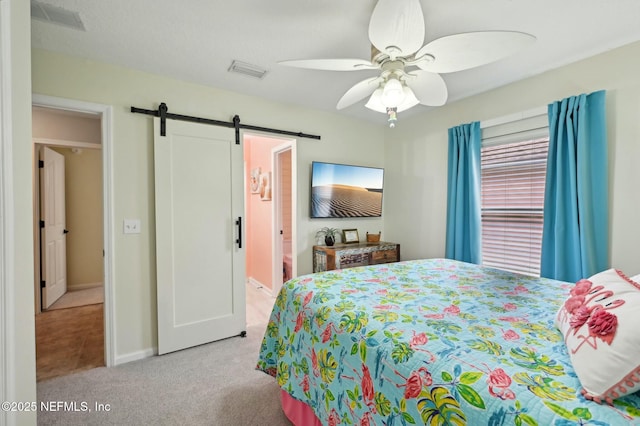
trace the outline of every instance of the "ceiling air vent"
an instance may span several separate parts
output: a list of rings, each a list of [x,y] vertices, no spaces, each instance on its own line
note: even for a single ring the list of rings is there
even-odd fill
[[[66,9],[32,0],[31,3],[31,15],[32,19],[63,26],[82,31],[86,31],[86,30],[78,12],[71,11]]]
[[[228,70],[230,72],[242,74],[248,76],[255,78],[261,79],[267,74],[267,70],[256,65],[234,60]]]

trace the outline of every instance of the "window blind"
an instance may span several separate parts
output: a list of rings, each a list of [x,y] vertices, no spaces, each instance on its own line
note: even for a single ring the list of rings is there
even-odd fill
[[[519,114],[514,117],[506,117],[502,119],[498,119],[493,122],[490,121],[481,123],[482,133],[482,146],[492,146],[541,138],[548,136],[548,118],[546,108],[542,108],[526,112],[524,117]]]
[[[548,143],[548,129],[537,128],[501,136],[508,143],[482,145],[481,154],[481,199],[482,221],[482,247],[483,265],[531,275],[539,276],[544,204],[544,192]],[[531,138],[532,132],[539,136],[546,130],[546,136]],[[519,141],[511,142],[514,138]]]

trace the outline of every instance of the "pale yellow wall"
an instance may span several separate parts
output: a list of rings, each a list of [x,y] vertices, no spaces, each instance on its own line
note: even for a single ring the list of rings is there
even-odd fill
[[[8,257],[14,276],[13,282],[8,282],[4,294],[12,301],[11,321],[5,329],[8,346],[3,354],[3,359],[8,360],[11,368],[11,378],[1,377],[9,401],[36,401],[35,350],[33,251],[32,154],[31,137],[30,26],[30,10],[28,1],[8,0],[11,26],[8,32],[10,36],[10,62],[11,74],[7,84],[11,91],[10,105],[2,105],[9,108],[11,116],[10,125],[12,165],[12,193],[9,199],[12,204],[13,238],[11,242],[14,250]],[[7,413],[10,421],[20,425],[36,425],[36,412],[24,412],[22,413]]]
[[[348,162],[368,166],[383,166],[384,135],[380,127],[331,113],[320,112],[175,80],[119,67],[34,49],[32,53],[33,70],[32,81],[34,93],[86,101],[113,106],[113,208],[116,233],[114,244],[114,267],[116,358],[156,347],[156,297],[154,219],[152,120],[148,116],[130,113],[130,106],[153,109],[161,102],[166,102],[170,112],[229,121],[238,113],[242,123],[320,135],[323,140],[299,139],[297,147],[298,159],[297,170],[298,192],[297,229],[298,265],[300,274],[312,272],[311,248],[316,230],[324,226],[383,229],[383,219],[309,220],[309,185],[311,161]],[[142,232],[138,235],[122,235],[121,225],[124,218],[140,218]],[[25,168],[31,165],[25,161]]]
[[[53,148],[65,157],[65,192],[66,222],[68,231],[67,238],[67,283],[69,290],[80,288],[84,285],[102,283],[103,279],[103,239],[102,170],[102,151],[98,149],[83,149],[75,152],[69,148]]]
[[[606,89],[610,165],[611,265],[631,274],[640,273],[640,253],[637,244],[640,239],[640,226],[637,219],[640,208],[640,198],[637,186],[640,179],[640,42],[631,45],[479,95],[429,111],[419,116],[400,121],[396,128],[385,132],[385,227],[388,238],[402,243],[403,258],[440,257],[444,255],[445,242],[447,174],[447,129],[458,124],[491,119],[546,105],[569,96]]]

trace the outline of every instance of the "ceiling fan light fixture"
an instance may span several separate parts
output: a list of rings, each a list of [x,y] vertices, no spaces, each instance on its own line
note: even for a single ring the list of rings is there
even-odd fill
[[[369,99],[365,106],[366,107],[374,111],[382,113],[386,113],[386,108],[382,102],[382,97],[383,89],[384,88],[380,87],[375,90]]]
[[[405,94],[402,83],[398,79],[394,77],[390,77],[385,84],[383,89],[382,96],[382,101],[383,105],[387,108],[396,108],[401,105],[405,98]]]
[[[285,61],[280,63],[296,67],[322,70],[351,71],[366,69],[381,69],[379,76],[362,80],[351,87],[338,102],[337,109],[343,109],[369,97],[366,108],[389,115],[389,123],[392,128],[397,120],[397,114],[418,104],[429,106],[440,106],[446,104],[448,97],[447,85],[440,74],[457,72],[494,62],[517,52],[536,39],[532,35],[514,31],[480,31],[447,35],[425,43],[425,20],[420,0],[375,0],[376,4],[370,18],[368,35],[371,43],[371,60],[353,59],[316,59]],[[418,70],[407,70],[416,66]]]
[[[407,110],[420,103],[416,97],[413,91],[408,86],[404,85],[403,87],[404,95],[404,100],[398,108],[398,112],[401,112]]]
[[[386,107],[382,102],[384,89],[380,87],[373,92],[365,106],[370,109],[377,112],[383,113],[388,115],[388,123],[390,128],[394,128],[397,121],[397,113],[407,110],[420,103],[419,102],[412,90],[408,86],[404,85],[402,86],[404,97],[403,102],[397,107]]]
[[[382,100],[383,94],[383,89],[384,88],[380,87],[373,92],[365,106],[366,107],[374,111],[386,114],[388,113],[387,108],[384,104]],[[403,87],[404,99],[402,103],[396,107],[397,112],[402,112],[407,110],[420,103],[411,89],[405,85]]]

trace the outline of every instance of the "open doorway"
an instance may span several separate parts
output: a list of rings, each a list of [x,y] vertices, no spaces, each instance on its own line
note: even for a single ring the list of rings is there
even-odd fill
[[[34,191],[35,220],[34,245],[37,251],[35,273],[41,286],[35,286],[36,312],[36,366],[38,381],[104,365],[104,316],[103,249],[101,119],[96,115],[34,106],[32,110],[32,129],[34,140],[34,156],[37,160],[34,179],[36,187]]]
[[[296,171],[295,140],[286,139],[245,133],[243,138],[245,161],[246,191],[245,202],[247,231],[246,236],[247,318],[247,325],[266,323],[276,296],[284,281],[295,276],[297,269],[297,261],[295,253]]]
[[[110,201],[107,190],[110,173],[105,167],[109,159],[110,134],[111,107],[56,98],[34,95],[32,123],[34,157],[34,275],[37,379],[41,380],[99,366],[113,365],[112,341],[110,260],[112,243],[109,211]],[[48,291],[50,284],[56,291]]]
[[[272,261],[273,265],[272,294],[277,295],[281,288],[283,283],[297,276],[296,241],[295,236],[296,222],[297,184],[295,177],[297,173],[296,162],[296,145],[295,141],[287,141],[271,149],[274,180],[273,184],[274,190],[272,207],[273,217],[272,237],[274,250]],[[279,268],[282,264],[282,274]]]

